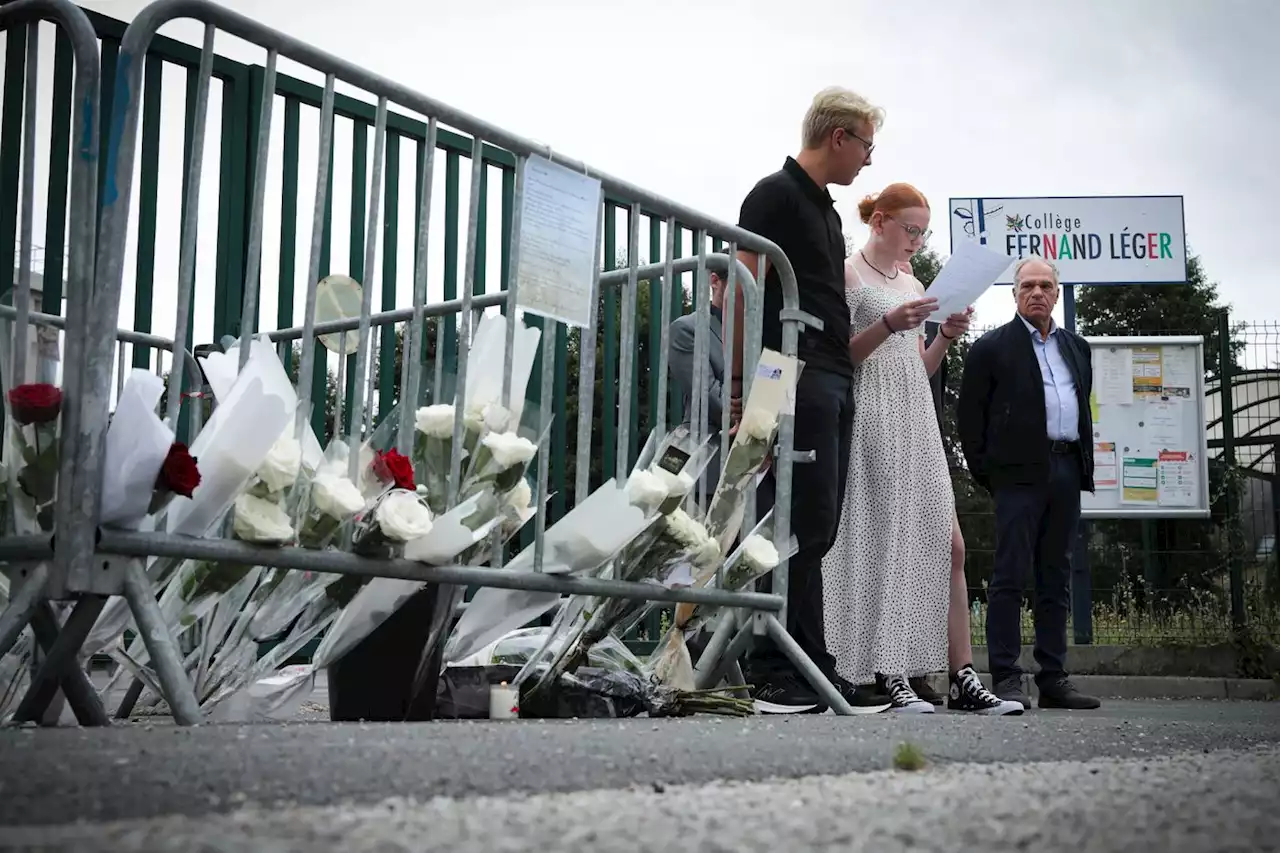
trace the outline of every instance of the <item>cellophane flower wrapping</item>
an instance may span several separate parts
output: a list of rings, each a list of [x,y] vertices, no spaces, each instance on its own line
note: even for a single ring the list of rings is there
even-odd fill
[[[613,579],[636,583],[659,582],[673,573],[701,571],[718,566],[722,558],[718,545],[699,522],[680,506],[715,454],[710,438],[695,447],[685,428],[679,428],[660,442],[655,435],[650,437],[657,448],[649,465],[633,471],[625,490],[631,503],[655,519],[651,525],[621,549],[608,570],[608,576]],[[573,670],[584,661],[591,646],[604,639],[617,624],[646,605],[643,601],[603,597],[584,605],[568,631],[576,638],[556,655],[549,669],[540,678],[540,685],[555,684],[561,673]],[[517,678],[521,683],[541,661],[534,661]],[[574,605],[566,607],[566,612],[578,608]]]
[[[630,488],[611,478],[544,532],[543,573],[593,577],[607,570],[613,557],[654,523],[666,494]],[[562,602],[558,593],[482,587],[473,597],[448,638],[443,655],[446,662],[462,659],[512,630],[538,618]],[[556,620],[557,632],[566,630],[587,603],[587,598],[570,598],[560,610]],[[650,435],[631,474],[651,467],[662,442],[656,432]],[[500,571],[527,572],[534,570],[535,547],[532,543]]]
[[[794,555],[798,549],[798,540],[793,536],[783,545],[776,542],[772,509],[725,561],[723,570],[709,569],[695,575],[693,588],[715,587],[722,576],[724,590],[734,592],[746,590],[759,578],[772,571],[778,564]],[[675,689],[694,690],[693,666],[686,641],[705,625],[718,608],[692,603],[682,603],[676,606],[671,625],[659,640],[646,666],[656,680]]]
[[[757,478],[770,454],[781,415],[794,413],[795,384],[801,367],[797,360],[767,349],[761,352],[744,407],[738,430],[724,462],[719,483],[707,510],[706,527],[727,554],[742,528],[749,495],[754,494]]]

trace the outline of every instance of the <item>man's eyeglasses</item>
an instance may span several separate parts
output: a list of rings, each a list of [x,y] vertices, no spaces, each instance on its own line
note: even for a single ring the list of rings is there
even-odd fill
[[[928,229],[922,229],[917,226],[905,224],[897,220],[890,216],[883,217],[889,219],[902,227],[910,239],[915,240],[921,240],[922,243],[927,243],[931,236],[932,231]]]
[[[864,139],[851,129],[843,128],[845,134],[862,143],[866,150],[865,158],[869,159],[876,145]]]

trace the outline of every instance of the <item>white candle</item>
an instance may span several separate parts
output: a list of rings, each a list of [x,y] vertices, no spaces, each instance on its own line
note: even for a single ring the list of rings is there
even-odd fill
[[[498,685],[493,685],[490,689],[490,696],[489,719],[494,720],[519,719],[519,690],[515,687],[508,686],[505,681]]]

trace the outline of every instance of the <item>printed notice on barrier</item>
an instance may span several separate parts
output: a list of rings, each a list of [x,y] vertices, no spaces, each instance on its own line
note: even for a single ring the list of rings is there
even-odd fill
[[[1194,463],[1194,454],[1184,451],[1161,451],[1158,458],[1158,502],[1160,506],[1173,507],[1196,507],[1198,490],[1197,473]]]
[[[517,261],[518,307],[522,310],[581,328],[588,326],[594,298],[595,270],[601,200],[601,184],[599,180],[561,166],[541,157],[530,156],[525,163]]]

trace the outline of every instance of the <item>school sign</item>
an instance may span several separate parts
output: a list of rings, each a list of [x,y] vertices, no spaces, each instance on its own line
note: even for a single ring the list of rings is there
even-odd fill
[[[952,252],[962,240],[977,241],[1014,259],[1037,255],[1054,261],[1063,284],[1170,284],[1186,282],[1186,252],[1182,196],[1110,196],[1098,197],[950,198],[950,231]],[[996,283],[1012,284],[1014,263]]]

